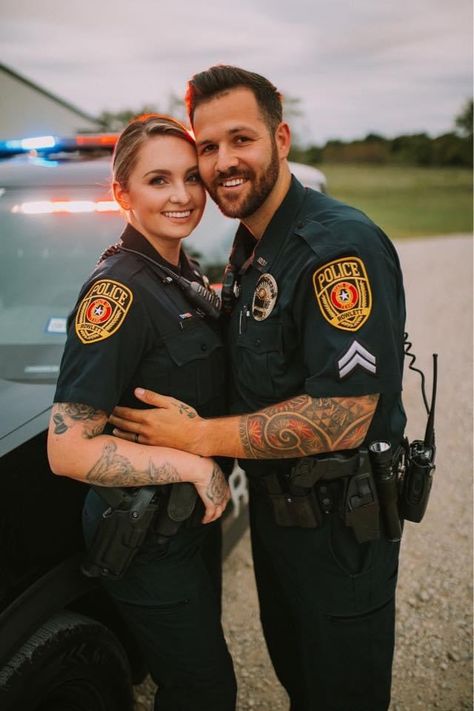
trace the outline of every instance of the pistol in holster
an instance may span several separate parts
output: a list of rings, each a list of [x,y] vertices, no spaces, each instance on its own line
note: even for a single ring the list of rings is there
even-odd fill
[[[171,485],[169,496],[164,496],[164,487],[147,486],[134,489],[99,487],[92,487],[109,505],[103,513],[98,525],[91,545],[81,566],[82,572],[89,577],[103,577],[119,579],[125,574],[150,532],[156,533],[157,543],[164,548],[172,537],[194,510],[197,494],[193,485],[185,483]]]
[[[363,449],[351,454],[336,453],[329,455],[301,458],[282,482],[282,475],[272,474],[264,478],[267,492],[272,506],[275,521],[277,525],[289,527],[314,528],[321,526],[325,514],[336,512],[343,518],[347,526],[351,526],[359,543],[380,538],[379,515],[379,503],[367,449]]]

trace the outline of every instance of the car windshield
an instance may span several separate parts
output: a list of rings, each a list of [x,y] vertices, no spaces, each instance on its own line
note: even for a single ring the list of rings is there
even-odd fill
[[[109,245],[117,241],[123,228],[123,219],[118,212],[48,212],[47,202],[51,197],[46,191],[35,189],[34,194],[26,190],[7,190],[0,199],[0,378],[25,382],[54,382],[57,377],[65,338],[67,317],[75,303],[80,287],[93,268],[103,250]],[[189,253],[199,255],[206,264],[226,257],[235,227],[233,222],[222,217],[213,205],[208,207],[200,226],[187,247]],[[75,187],[74,201],[110,201],[110,197],[99,195],[91,189]],[[55,201],[66,198],[66,191],[55,190]]]

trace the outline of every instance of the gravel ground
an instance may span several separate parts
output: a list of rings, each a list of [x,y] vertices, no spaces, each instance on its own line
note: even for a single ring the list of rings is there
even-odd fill
[[[434,485],[427,514],[421,524],[406,523],[402,549],[397,605],[397,635],[391,711],[413,711],[417,710],[456,711],[472,708],[472,509],[472,242],[469,236],[455,235],[449,237],[398,242],[397,246],[404,271],[408,309],[407,327],[421,366],[427,377],[427,389],[431,391],[431,352],[439,353],[439,379],[436,428],[438,451]],[[224,627],[234,661],[239,684],[238,711],[288,711],[287,697],[274,675],[261,633],[249,542],[248,531],[226,561],[224,568]],[[408,371],[405,378],[404,402],[409,416],[408,434],[410,438],[422,438],[426,420],[419,392],[419,376]],[[152,707],[153,686],[148,680],[136,690],[136,711],[149,711]]]

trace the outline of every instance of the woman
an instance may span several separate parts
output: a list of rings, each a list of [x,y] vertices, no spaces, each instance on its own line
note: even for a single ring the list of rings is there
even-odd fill
[[[113,157],[113,193],[128,221],[118,246],[107,251],[84,286],[68,323],[68,335],[52,411],[48,443],[49,462],[53,471],[100,487],[137,487],[152,485],[193,483],[206,509],[202,522],[185,525],[163,545],[163,536],[150,534],[122,579],[104,579],[104,584],[142,643],[152,677],[159,686],[154,705],[162,711],[199,710],[231,711],[235,706],[235,676],[222,632],[217,589],[200,550],[210,525],[222,514],[229,497],[228,487],[219,466],[212,460],[163,447],[149,447],[116,439],[106,432],[107,417],[116,404],[138,405],[132,391],[139,385],[175,396],[192,404],[204,417],[225,413],[225,361],[218,323],[189,300],[173,275],[203,282],[197,266],[186,257],[180,243],[198,224],[205,206],[205,193],[198,174],[195,144],[186,129],[174,120],[155,114],[134,120],[120,136]],[[87,497],[84,515],[85,537],[90,543],[107,503],[93,490]],[[166,511],[171,486],[160,488],[159,511]]]

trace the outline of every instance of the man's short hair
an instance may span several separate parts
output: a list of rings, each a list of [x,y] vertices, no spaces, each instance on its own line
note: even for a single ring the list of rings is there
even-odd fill
[[[239,87],[245,87],[252,91],[262,114],[263,118],[272,134],[282,121],[282,96],[274,85],[261,75],[236,67],[228,65],[215,65],[206,70],[196,74],[188,82],[185,99],[190,121],[192,126],[196,108],[201,104],[232,89]]]

